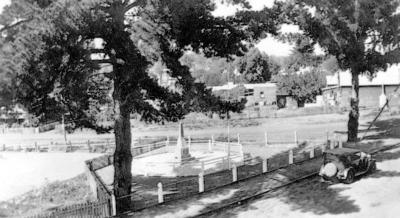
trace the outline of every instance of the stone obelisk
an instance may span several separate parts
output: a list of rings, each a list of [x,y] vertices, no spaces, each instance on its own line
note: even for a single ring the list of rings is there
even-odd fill
[[[175,150],[175,159],[179,162],[184,162],[192,159],[192,158],[189,152],[189,148],[186,143],[184,136],[183,124],[181,123],[180,122],[179,129],[179,133]]]

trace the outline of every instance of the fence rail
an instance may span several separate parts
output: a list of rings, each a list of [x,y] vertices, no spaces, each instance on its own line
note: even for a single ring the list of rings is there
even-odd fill
[[[322,144],[315,144],[310,147],[304,148],[297,147],[291,148],[287,151],[266,159],[258,157],[252,158],[244,158],[243,149],[238,136],[237,142],[231,142],[230,147],[231,151],[235,151],[242,155],[242,161],[236,162],[232,159],[230,164],[227,164],[227,159],[212,159],[207,162],[201,163],[200,172],[198,175],[182,177],[177,177],[175,181],[170,182],[163,184],[160,183],[155,187],[148,190],[135,192],[130,195],[123,197],[130,197],[132,203],[131,210],[135,211],[156,205],[163,202],[176,200],[186,196],[210,190],[265,173],[318,157],[326,150],[342,146],[342,143],[336,140],[329,140]],[[105,155],[86,162],[91,174],[95,179],[97,186],[97,190],[98,202],[74,205],[31,217],[33,218],[60,217],[106,217],[112,215],[115,202],[121,198],[114,199],[112,192],[97,175],[94,171],[113,164],[113,155]],[[142,155],[159,149],[171,147],[176,141],[165,140],[133,147],[134,156]],[[226,149],[228,142],[209,140],[189,140],[189,146],[200,144],[208,149]],[[223,167],[216,171],[207,171],[205,165],[220,163]]]
[[[145,208],[154,206],[155,199],[158,199],[158,203],[160,203],[177,200],[186,196],[211,190],[259,175],[270,172],[307,161],[320,157],[325,150],[331,149],[342,146],[342,142],[331,140],[323,143],[315,143],[309,147],[302,148],[296,147],[268,158],[264,159],[260,157],[250,158],[246,158],[241,162],[234,163],[232,166],[222,169],[218,171],[208,172],[205,170],[194,176],[179,178],[175,181],[171,181],[166,183],[158,183],[158,198],[152,197],[148,199],[149,200],[143,199],[139,206],[131,207],[132,211],[137,211]],[[150,204],[146,205],[147,200],[149,203]],[[138,204],[139,200],[135,202]]]
[[[107,217],[111,216],[111,205],[109,201],[104,201],[102,202],[92,202],[77,204],[72,205],[61,208],[56,209],[56,210],[43,213],[31,216],[27,216],[26,218],[55,218],[53,217],[62,218],[90,218]]]

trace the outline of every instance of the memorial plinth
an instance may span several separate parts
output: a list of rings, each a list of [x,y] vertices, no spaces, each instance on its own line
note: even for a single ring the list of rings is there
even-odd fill
[[[181,123],[180,122],[179,129],[179,134],[177,140],[177,144],[175,150],[175,159],[177,162],[181,162],[181,163],[189,161],[194,159],[190,154],[189,148],[186,143],[184,136],[183,124]]]

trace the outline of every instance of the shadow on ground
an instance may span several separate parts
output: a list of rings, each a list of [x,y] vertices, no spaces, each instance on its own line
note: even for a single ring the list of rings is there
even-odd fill
[[[398,118],[393,118],[391,119],[379,120],[374,123],[374,127],[373,131],[376,133],[366,136],[365,139],[379,139],[396,138],[400,138],[400,119]],[[370,124],[369,122],[367,125],[363,125],[363,127],[367,128]]]
[[[341,194],[343,191],[351,188],[351,186],[332,187],[331,183],[320,182],[319,178],[317,177],[291,185],[287,187],[263,196],[260,200],[265,199],[278,199],[279,204],[285,203],[292,211],[297,211],[319,215],[348,215],[360,211],[360,208],[355,201]],[[182,217],[192,216],[216,208],[222,204],[232,202],[232,200],[241,198],[253,194],[259,191],[280,183],[276,181],[267,179],[262,176],[248,181],[244,188],[238,184],[232,185],[227,189],[217,190],[209,195],[198,196],[188,202],[189,199],[183,199],[162,205],[156,208],[148,209],[138,214],[132,214],[138,217],[153,217],[153,215],[160,215],[161,210],[164,216],[169,214],[172,216],[178,215]],[[258,210],[254,200],[237,207],[226,209],[211,216],[213,217],[236,217],[242,212]],[[355,145],[347,144],[344,146],[355,146],[366,152],[379,149],[386,145],[384,140],[376,140],[374,141],[362,142]],[[295,170],[288,170],[292,172],[285,175],[286,170],[279,170],[278,173],[289,178],[299,172],[299,177],[301,171],[317,171],[320,165],[314,163],[313,165],[294,165]],[[361,180],[366,177],[373,179],[385,177],[396,177],[400,176],[400,172],[394,171],[384,171],[379,169],[372,174],[360,177]],[[400,158],[400,151],[391,152],[387,151],[373,156],[379,162],[398,159]],[[287,164],[287,150],[269,158],[279,160],[276,164],[268,163],[269,168],[277,168]],[[377,124],[377,128],[384,129],[393,129],[400,120],[395,119],[393,120],[381,121]],[[279,205],[267,205],[272,208]],[[316,149],[316,155],[321,152]],[[296,158],[297,152],[293,152]]]
[[[265,196],[259,200],[270,198],[276,198],[285,203],[294,211],[300,211],[306,213],[312,213],[316,215],[324,215],[326,214],[337,215],[341,214],[346,215],[360,211],[360,208],[355,201],[346,196],[340,195],[344,190],[352,188],[349,186],[332,188],[332,184],[325,182],[320,182],[320,178],[314,178],[287,187],[276,192]],[[260,209],[254,205],[254,200],[232,210],[227,210],[220,213],[215,217],[234,217],[243,212]],[[377,179],[385,177],[400,177],[400,172],[396,171],[386,171],[377,169],[375,172],[360,177],[354,182],[356,183],[364,178],[368,178]],[[378,163],[391,160],[395,160],[400,158],[400,151],[395,151],[393,152],[388,151],[376,154],[374,157]],[[373,143],[362,143],[363,150],[367,151],[372,149],[373,150],[382,146],[382,141],[378,141]]]

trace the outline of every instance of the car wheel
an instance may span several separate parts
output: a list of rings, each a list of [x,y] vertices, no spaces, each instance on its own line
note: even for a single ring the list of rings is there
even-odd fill
[[[352,169],[348,171],[346,178],[343,182],[347,184],[353,183],[355,178],[355,176],[354,169],[353,171]]]
[[[372,173],[376,171],[376,162],[373,162],[370,167],[369,170],[370,173]]]

